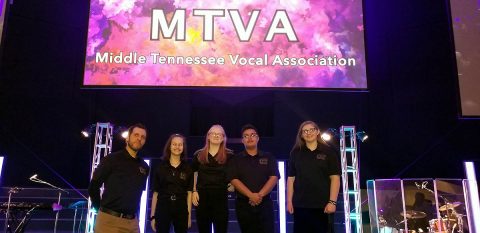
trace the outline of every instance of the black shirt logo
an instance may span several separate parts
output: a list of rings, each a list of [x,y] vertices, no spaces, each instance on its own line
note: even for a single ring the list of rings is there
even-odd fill
[[[326,160],[326,156],[327,158],[326,154],[317,154],[316,157],[316,159],[322,160]]]
[[[140,173],[144,175],[148,175],[146,173],[146,169],[145,168],[140,166],[139,169]]]
[[[179,178],[183,180],[186,180],[186,174],[183,172],[182,171],[179,175]]]
[[[259,163],[262,165],[267,165],[268,163],[268,158],[261,158],[260,160],[259,158]]]

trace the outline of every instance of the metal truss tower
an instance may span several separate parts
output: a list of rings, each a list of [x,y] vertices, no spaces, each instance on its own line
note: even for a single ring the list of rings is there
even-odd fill
[[[342,126],[340,129],[340,142],[341,162],[342,174],[343,196],[345,220],[346,233],[363,233],[361,209],[361,195],[359,173],[359,161],[355,126]],[[353,210],[350,205],[352,202],[354,206]]]
[[[111,153],[112,147],[113,125],[110,123],[96,123],[96,130],[94,148],[92,162],[90,178],[91,179],[94,171],[97,167],[100,162],[101,158],[102,158]],[[88,212],[85,231],[87,233],[93,233],[94,221],[97,213],[91,209],[92,205],[90,198],[88,204]]]

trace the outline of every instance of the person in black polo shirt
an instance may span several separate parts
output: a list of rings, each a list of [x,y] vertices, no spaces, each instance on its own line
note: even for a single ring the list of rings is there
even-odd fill
[[[187,154],[186,149],[186,142],[185,137],[179,134],[173,134],[168,139],[165,146],[162,161],[155,169],[152,179],[153,191],[151,209],[151,227],[155,232],[164,233],[169,233],[171,224],[173,224],[175,233],[186,233],[191,224],[191,195],[193,187],[193,172],[190,166],[186,161]]]
[[[256,128],[252,125],[248,124],[241,129],[242,141],[245,147],[244,151],[237,154],[228,165],[228,178],[235,189],[237,194],[236,205],[236,212],[239,225],[242,233],[272,233],[275,231],[274,222],[274,214],[273,203],[270,197],[270,193],[277,183],[280,176],[276,159],[269,153],[258,150],[257,145],[259,140],[259,136]]]
[[[143,147],[146,141],[147,134],[145,126],[141,124],[135,124],[129,128],[125,149],[120,151],[115,152],[103,158],[94,173],[88,190],[93,208],[98,211],[93,232],[100,233],[122,232],[135,233],[140,232],[139,227],[138,212],[141,195],[146,186],[146,182],[149,172],[149,167],[137,154],[139,150]],[[100,199],[100,187],[104,184],[104,189],[102,197]]]
[[[291,152],[288,165],[287,194],[287,209],[290,214],[294,214],[294,232],[299,233],[318,233],[333,232],[333,214],[336,210],[336,202],[339,191],[340,183],[340,165],[338,161],[338,152],[321,140],[319,128],[316,123],[311,121],[305,121],[299,126],[295,144]]]
[[[196,216],[199,233],[211,233],[211,225],[214,224],[214,233],[226,233],[228,226],[228,207],[227,190],[228,182],[226,176],[226,165],[233,153],[230,149],[226,148],[226,136],[223,127],[219,125],[213,125],[209,130],[207,134],[205,147],[194,153],[192,161],[192,168],[196,174],[194,179],[194,187],[192,197],[192,202],[196,207]]]

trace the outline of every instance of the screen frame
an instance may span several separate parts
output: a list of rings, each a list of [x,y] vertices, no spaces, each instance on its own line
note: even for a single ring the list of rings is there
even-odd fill
[[[78,80],[79,84],[78,85],[80,89],[90,90],[115,89],[148,89],[171,90],[209,90],[207,89],[218,90],[226,89],[231,90],[259,90],[264,91],[268,90],[279,91],[318,91],[361,92],[369,92],[369,77],[367,41],[366,34],[367,29],[365,17],[365,0],[361,0],[361,6],[363,30],[363,42],[365,66],[365,81],[366,87],[362,88],[336,88],[314,87],[263,87],[241,86],[165,86],[143,85],[84,85],[86,57],[88,42],[88,29],[90,20],[91,2],[93,0],[89,0],[87,19],[87,26],[84,41],[84,46],[82,52],[82,60],[81,75]]]
[[[448,24],[451,49],[450,57],[452,64],[452,77],[454,77],[455,82],[454,86],[455,90],[454,91],[456,100],[457,118],[460,119],[469,120],[473,119],[476,120],[480,120],[480,115],[464,115],[462,107],[462,102],[460,86],[460,79],[458,73],[458,63],[456,58],[456,54],[455,37],[453,26],[453,18],[451,6],[451,0],[448,0],[446,3]]]
[[[2,15],[3,19],[3,24],[2,33],[0,37],[0,64],[3,64],[4,51],[6,39],[6,36],[8,28],[8,20],[9,10],[11,3],[9,0],[0,0],[0,2],[3,1],[5,5],[0,7],[4,8],[4,14]]]

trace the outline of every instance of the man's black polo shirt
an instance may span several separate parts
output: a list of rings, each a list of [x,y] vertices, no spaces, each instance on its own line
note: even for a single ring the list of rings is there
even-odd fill
[[[291,152],[288,165],[288,177],[295,177],[294,185],[293,204],[294,207],[307,208],[324,208],[329,201],[330,191],[330,175],[340,175],[340,165],[338,161],[338,153],[332,148],[325,144],[319,143],[316,149],[312,151],[305,146],[299,149],[296,149]]]
[[[93,205],[97,210],[100,206],[114,211],[126,214],[136,214],[138,209],[142,192],[146,186],[146,181],[149,174],[149,167],[143,159],[131,157],[126,149],[109,154],[102,159],[98,167],[95,169],[89,189],[89,194]],[[100,201],[100,188],[103,182],[104,186],[104,192]]]
[[[193,190],[193,172],[189,164],[183,161],[176,168],[171,165],[169,161],[162,161],[155,169],[152,177],[152,181],[153,191],[157,192],[160,197],[164,196],[179,195],[187,195],[187,192]]]
[[[245,151],[244,151],[237,154],[232,160],[229,164],[228,168],[227,177],[229,181],[236,179],[240,180],[250,191],[254,193],[258,193],[264,186],[271,176],[276,176],[280,178],[277,161],[270,153],[266,153],[261,151],[258,151],[257,155],[251,156]],[[248,199],[247,197],[237,191],[237,198]]]

